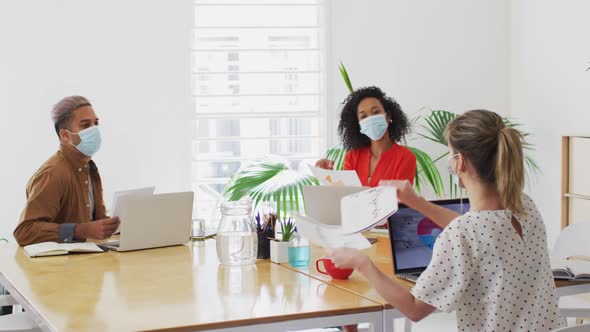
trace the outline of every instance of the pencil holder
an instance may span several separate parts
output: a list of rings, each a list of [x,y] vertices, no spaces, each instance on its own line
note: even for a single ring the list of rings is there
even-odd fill
[[[274,237],[274,234],[271,234],[271,232],[264,232],[259,230],[258,232],[257,230],[258,244],[258,249],[257,258],[260,259],[269,259],[270,257],[270,241],[269,237]]]

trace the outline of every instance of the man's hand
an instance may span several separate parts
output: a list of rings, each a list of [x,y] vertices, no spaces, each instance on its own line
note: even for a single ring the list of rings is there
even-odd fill
[[[315,166],[320,168],[329,170],[333,170],[334,165],[334,161],[327,159],[321,159],[316,162]]]
[[[98,240],[109,238],[116,230],[119,225],[119,217],[114,217],[112,218],[103,219],[85,223],[77,224],[75,229],[74,238],[78,240],[83,240],[89,238],[96,239],[100,239]]]

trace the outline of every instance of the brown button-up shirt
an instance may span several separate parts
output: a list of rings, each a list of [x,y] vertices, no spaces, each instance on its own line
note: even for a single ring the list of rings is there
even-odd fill
[[[20,221],[13,234],[18,243],[22,246],[30,244],[48,241],[63,242],[72,240],[75,225],[80,223],[91,222],[91,211],[89,192],[89,178],[92,183],[94,202],[94,213],[92,220],[97,220],[107,218],[103,199],[101,179],[97,167],[93,161],[85,162],[85,156],[78,151],[74,146],[61,145],[59,151],[46,161],[37,171],[28,182],[26,189],[27,200],[26,205],[20,217]]]

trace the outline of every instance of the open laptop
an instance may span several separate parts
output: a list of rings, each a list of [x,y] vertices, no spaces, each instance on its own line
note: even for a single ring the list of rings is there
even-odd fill
[[[369,187],[348,186],[316,185],[305,185],[303,188],[303,195],[305,203],[306,215],[323,224],[330,225],[341,225],[341,211],[340,206],[342,197],[368,189]]]
[[[148,196],[124,196],[119,199],[120,213],[119,217],[121,222],[120,229],[120,240],[99,244],[101,248],[119,251],[126,251],[160,247],[177,245],[186,243],[190,240],[194,192],[180,192],[174,193],[159,194]]]
[[[394,270],[395,275],[403,279],[410,281],[415,282],[431,261],[434,244],[437,237],[442,231],[440,227],[417,211],[399,203],[398,211],[388,219],[389,230]],[[431,201],[433,203],[439,205],[463,214],[469,211],[470,204],[467,198],[457,199]]]

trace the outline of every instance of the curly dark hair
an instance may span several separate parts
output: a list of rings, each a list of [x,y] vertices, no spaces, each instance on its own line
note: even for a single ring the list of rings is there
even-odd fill
[[[341,118],[338,127],[338,134],[343,145],[346,150],[351,150],[361,148],[370,145],[371,141],[370,138],[360,132],[360,127],[357,115],[357,110],[358,106],[363,99],[372,97],[378,99],[383,106],[385,111],[390,117],[392,121],[389,125],[388,129],[389,137],[395,142],[399,142],[405,139],[405,136],[410,133],[410,123],[398,103],[393,99],[389,97],[378,87],[372,86],[358,89],[353,92],[342,102]]]

